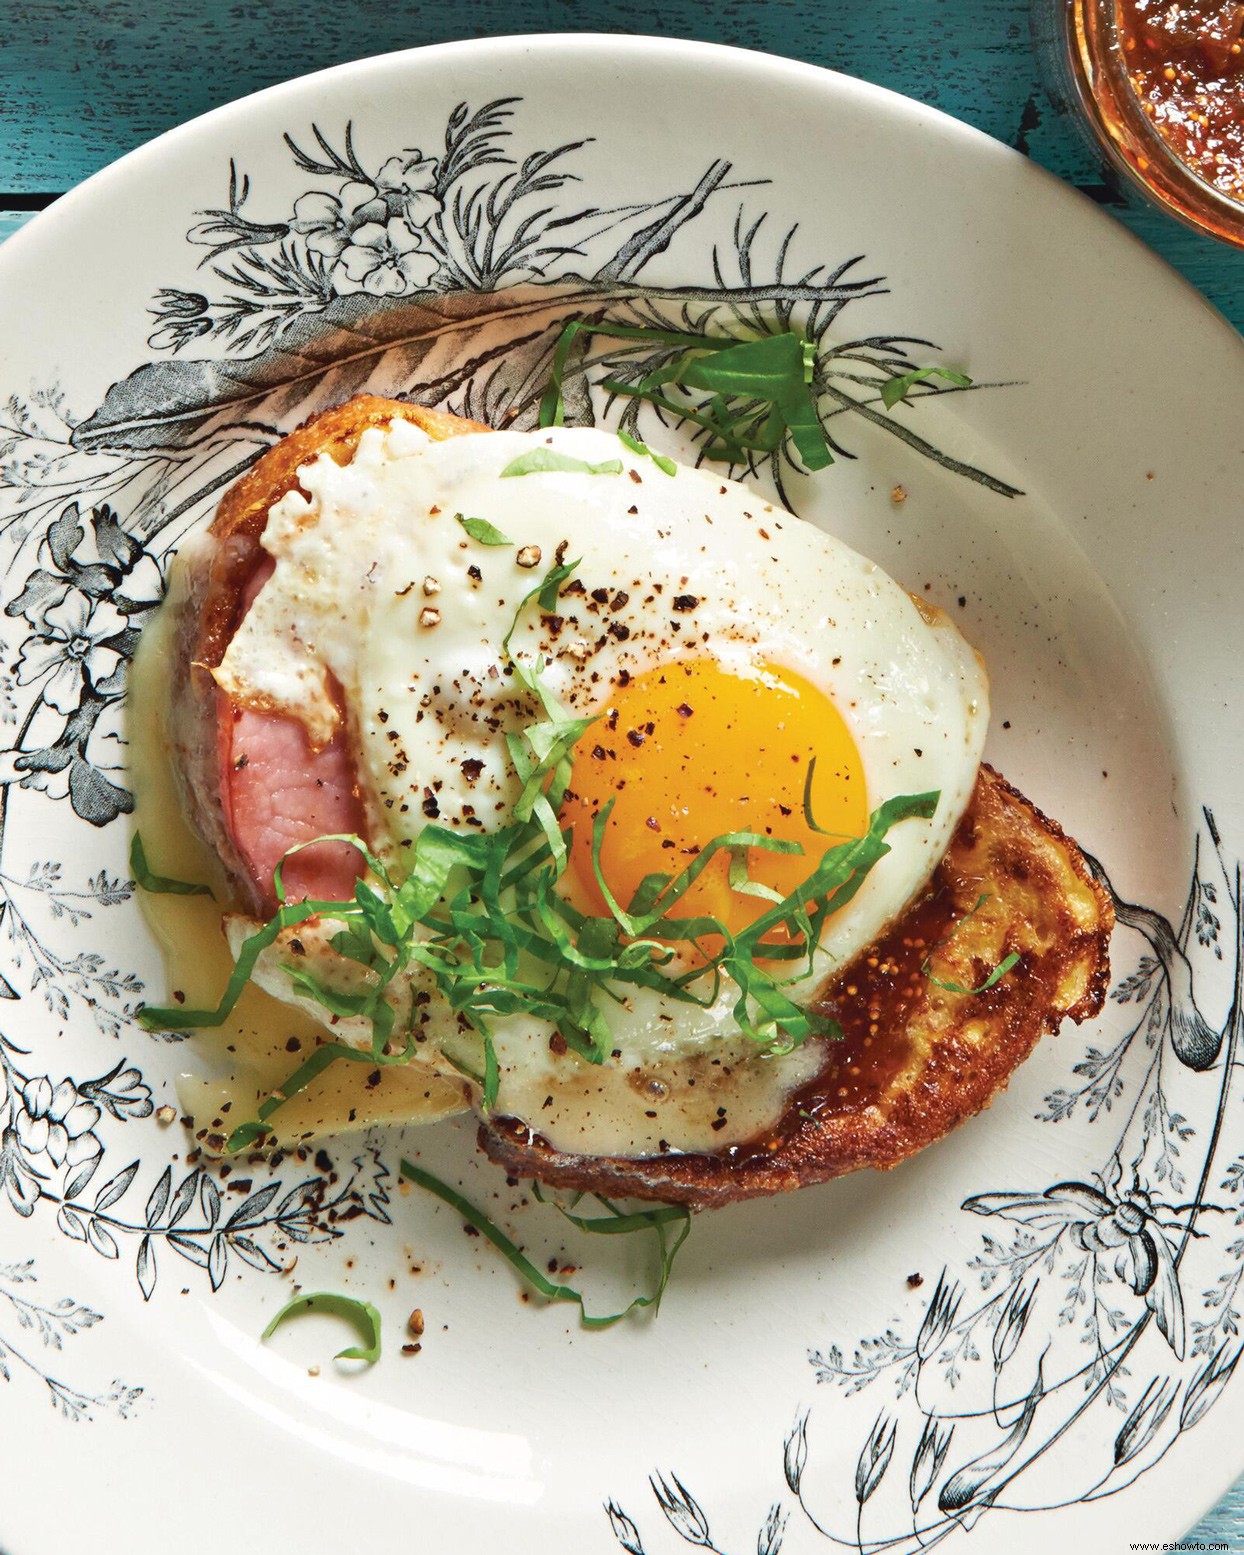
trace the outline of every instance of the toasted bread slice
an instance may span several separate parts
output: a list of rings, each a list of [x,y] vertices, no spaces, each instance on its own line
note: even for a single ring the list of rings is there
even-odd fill
[[[710,1207],[829,1180],[862,1167],[892,1168],[987,1106],[1039,1040],[1068,1018],[1078,1023],[1099,1013],[1108,985],[1108,942],[1114,924],[1111,903],[1074,842],[987,765],[951,845],[924,894],[870,952],[824,990],[819,1004],[845,1031],[819,1076],[793,1097],[777,1127],[759,1139],[714,1153],[595,1159],[554,1152],[531,1128],[509,1119],[480,1126],[482,1149],[510,1173],[570,1189]],[[1021,959],[991,987],[982,986],[1012,952]]]
[[[892,1167],[985,1107],[1039,1040],[1066,1019],[1079,1021],[1097,1014],[1105,995],[1112,916],[1109,900],[1073,841],[991,769],[983,766],[968,810],[928,888],[880,943],[821,993],[821,1005],[845,1031],[818,1076],[793,1097],[779,1123],[764,1136],[714,1153],[627,1158],[572,1155],[553,1150],[533,1127],[513,1119],[489,1119],[480,1126],[480,1146],[510,1172],[570,1188],[708,1207],[824,1181],[865,1166]],[[271,910],[270,885],[240,842],[231,809],[237,710],[229,709],[209,672],[220,663],[266,564],[259,542],[271,505],[298,485],[297,469],[325,451],[339,463],[349,462],[365,429],[401,418],[413,421],[435,438],[489,430],[477,423],[393,401],[361,396],[316,418],[269,450],[225,497],[203,547],[188,558],[179,617],[178,678],[173,727],[188,808],[251,912]],[[1014,952],[1019,962],[993,984],[990,975]],[[329,765],[332,747],[305,758]],[[356,828],[322,825],[316,834]]]

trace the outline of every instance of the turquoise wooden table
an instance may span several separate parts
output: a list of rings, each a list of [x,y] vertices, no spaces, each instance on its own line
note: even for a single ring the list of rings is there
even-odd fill
[[[442,40],[521,32],[620,30],[710,40],[781,54],[854,74],[937,106],[1025,153],[1085,191],[1187,276],[1239,328],[1244,329],[1244,254],[1212,243],[1128,199],[1108,180],[1071,127],[1055,114],[1043,91],[1029,41],[1028,0],[664,0],[634,0],[622,11],[600,0],[463,0],[453,9],[402,7],[389,0],[353,0],[346,6],[309,5],[298,0],[182,0],[175,6],[136,0],[7,0],[0,40],[0,239],[64,191],[125,152],[175,124],[272,83],[341,61]],[[1188,1537],[1186,1548],[1244,1549],[1244,1480]]]

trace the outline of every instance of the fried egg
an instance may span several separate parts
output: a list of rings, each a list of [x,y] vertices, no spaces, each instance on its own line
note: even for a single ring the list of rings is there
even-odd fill
[[[521,787],[505,739],[532,721],[532,701],[514,676],[512,660],[543,664],[543,683],[571,714],[595,719],[578,743],[562,821],[574,828],[569,867],[558,884],[586,911],[606,911],[591,854],[592,821],[608,808],[599,865],[612,894],[625,904],[646,875],[677,872],[713,838],[741,831],[800,843],[802,854],[749,852],[749,880],[784,896],[796,887],[830,845],[865,832],[870,811],[895,796],[937,792],[935,814],[893,827],[887,851],[849,903],[826,921],[813,974],[787,991],[802,999],[864,952],[928,881],[972,795],[988,722],[987,676],[977,657],[945,614],[920,605],[879,568],[837,540],[708,468],[666,467],[598,429],[502,432],[434,441],[409,422],[366,431],[346,467],[324,455],[299,470],[300,487],[272,506],[262,542],[274,565],[214,674],[236,704],[298,717],[317,747],[345,728],[354,752],[373,847],[396,872],[426,824],[485,831],[505,825]],[[786,1096],[820,1067],[818,1043],[761,1062],[731,1016],[738,990],[726,986],[706,1009],[642,988],[610,1011],[613,1060],[596,1069],[551,1048],[548,1024],[514,1015],[493,1032],[502,1074],[498,1111],[530,1121],[558,1148],[640,1154],[664,1148],[715,1149],[773,1122]],[[731,886],[724,854],[701,874],[679,910],[714,917],[734,934],[768,904]],[[576,563],[552,610],[522,604],[554,566]]]

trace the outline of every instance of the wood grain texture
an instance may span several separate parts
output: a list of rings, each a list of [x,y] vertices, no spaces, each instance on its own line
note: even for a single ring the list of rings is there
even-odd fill
[[[1127,202],[1109,187],[1091,153],[1048,105],[1029,43],[1028,0],[689,0],[632,0],[623,13],[603,0],[461,0],[452,8],[399,7],[390,0],[354,0],[347,6],[313,6],[299,0],[183,0],[177,6],[143,0],[7,0],[0,46],[0,240],[31,218],[8,197],[61,192],[150,137],[195,115],[278,81],[335,63],[431,42],[516,32],[621,31],[710,40],[763,50],[842,70],[928,102],[1024,152],[1092,195],[1192,281],[1238,327],[1244,328],[1244,257],[1182,228],[1156,211]],[[1244,1486],[1238,1486],[1188,1537],[1244,1550]],[[1153,1531],[1119,1525],[1120,1551]]]
[[[18,230],[36,213],[24,211],[7,211],[0,209],[0,242]]]

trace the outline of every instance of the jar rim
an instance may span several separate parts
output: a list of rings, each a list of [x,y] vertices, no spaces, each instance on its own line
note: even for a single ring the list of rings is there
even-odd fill
[[[1147,197],[1191,227],[1225,242],[1244,247],[1244,201],[1233,199],[1205,179],[1189,162],[1180,157],[1143,109],[1128,74],[1126,56],[1119,35],[1118,0],[1053,0],[1054,9],[1062,13],[1061,28],[1078,106],[1110,164]],[[1044,0],[1048,12],[1051,0]]]

